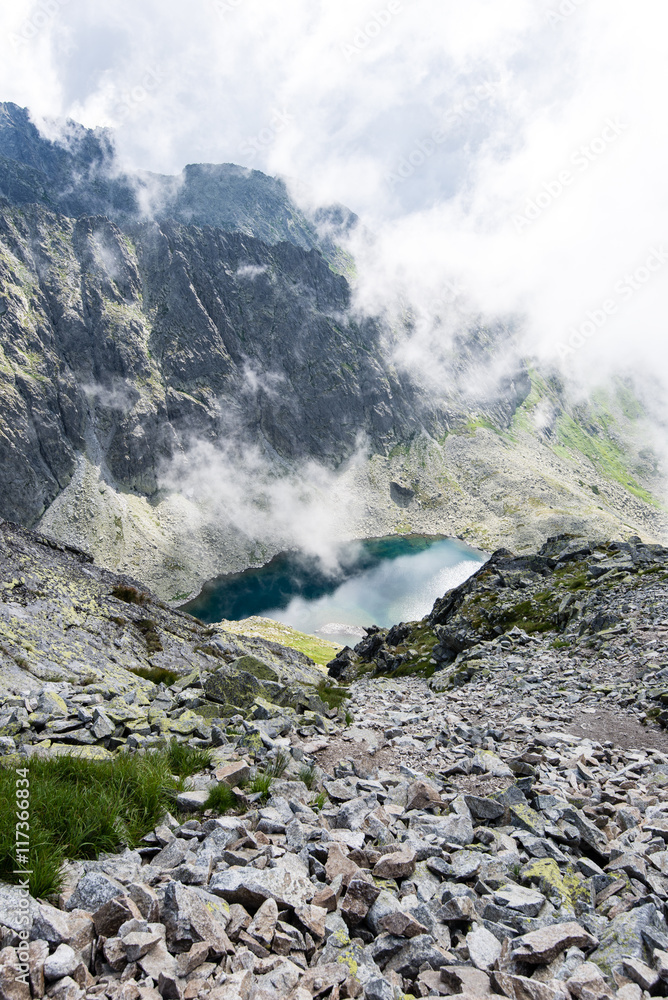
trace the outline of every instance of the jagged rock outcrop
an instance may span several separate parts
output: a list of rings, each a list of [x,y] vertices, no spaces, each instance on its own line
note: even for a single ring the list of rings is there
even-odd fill
[[[162,712],[153,715],[147,732],[186,735],[203,730],[210,736],[211,725],[205,720],[248,710],[259,700],[302,711],[322,708],[315,689],[325,675],[307,656],[293,649],[255,637],[238,637],[168,607],[138,581],[98,568],[87,554],[4,521],[0,523],[0,689],[11,694],[28,693],[43,697],[44,684],[83,686],[95,702],[129,694],[135,707],[125,717],[114,715],[110,729],[101,724],[100,733],[93,739],[83,731],[74,711],[71,730],[77,730],[83,745],[110,746],[110,738],[121,723],[112,744],[124,734],[144,732],[156,680],[176,684],[175,691],[163,698]],[[68,718],[59,694],[52,705],[47,696],[40,740],[49,737],[49,726],[54,718]],[[31,730],[24,717],[10,720],[16,736]],[[69,743],[68,727],[61,725],[58,731]]]
[[[652,718],[668,726],[668,692],[665,687],[661,657],[665,635],[665,609],[668,598],[668,548],[644,544],[636,537],[624,542],[594,543],[580,537],[565,535],[550,538],[535,555],[517,556],[501,548],[465,582],[436,601],[431,613],[419,622],[401,623],[389,630],[369,627],[366,638],[353,649],[343,649],[329,665],[329,674],[338,680],[354,678],[360,670],[397,676],[414,672],[430,678],[433,687],[444,690],[459,687],[503,664],[505,655],[522,651],[540,636],[550,640],[557,676],[562,660],[566,671],[572,658],[599,655],[606,660],[592,694],[604,692],[609,667],[617,661],[627,662],[645,648],[649,637],[653,637],[654,657],[647,670],[638,662],[639,675],[626,680],[624,698],[636,707],[641,719]]]
[[[351,454],[361,431],[381,450],[410,435],[418,426],[411,388],[382,361],[377,323],[347,318],[350,295],[346,280],[332,272],[317,251],[304,251],[284,242],[272,248],[251,237],[165,222],[145,224],[123,231],[104,217],[70,220],[34,207],[0,212],[0,280],[2,288],[0,391],[6,428],[2,438],[2,515],[32,524],[72,476],[77,450],[97,450],[115,484],[149,494],[156,492],[159,468],[193,440],[218,441],[234,435],[242,441],[259,443],[287,460],[312,457],[334,466]]]

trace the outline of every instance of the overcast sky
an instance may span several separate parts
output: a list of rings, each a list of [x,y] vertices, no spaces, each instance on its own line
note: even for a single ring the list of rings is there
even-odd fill
[[[288,177],[298,198],[343,202],[359,213],[378,238],[371,253],[362,256],[362,301],[378,308],[400,288],[421,309],[460,287],[466,300],[492,314],[522,315],[529,346],[594,379],[612,368],[665,371],[668,276],[668,118],[664,109],[668,87],[668,5],[665,0],[367,0],[78,0],[14,0],[0,11],[0,98],[30,107],[37,116],[70,116],[86,124],[115,126],[119,153],[127,165],[177,173],[187,162],[235,162]],[[429,351],[429,333],[415,350]]]

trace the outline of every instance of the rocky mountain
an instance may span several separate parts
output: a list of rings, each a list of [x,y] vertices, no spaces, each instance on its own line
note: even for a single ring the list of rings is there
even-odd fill
[[[293,203],[283,182],[236,166],[190,165],[176,178],[121,171],[110,134],[69,123],[36,128],[25,109],[0,104],[0,516],[41,529],[94,553],[101,562],[146,580],[168,599],[186,599],[209,577],[262,562],[299,541],[300,510],[287,531],[264,495],[237,503],[269,512],[257,534],[210,501],[215,485],[198,493],[220,453],[223,485],[233,479],[252,449],[270,483],[286,476],[327,493],[327,518],[339,532],[359,536],[411,530],[461,535],[490,549],[504,536],[523,548],[558,530],[584,530],[605,535],[629,529],[657,539],[664,530],[664,514],[654,496],[657,467],[633,439],[643,411],[627,386],[593,408],[571,403],[561,383],[534,371],[513,353],[511,330],[501,327],[461,330],[438,390],[395,361],[394,347],[410,329],[396,330],[354,308],[354,265],[335,243],[357,220],[338,206],[308,217]],[[322,487],[315,467],[332,473]]]
[[[190,164],[177,177],[143,172],[127,173],[117,164],[111,130],[102,129],[89,130],[72,121],[42,123],[45,133],[39,131],[26,110],[9,103],[0,103],[0,196],[13,205],[37,204],[71,218],[102,215],[123,224],[149,217],[168,218],[188,224],[241,232],[271,244],[288,241],[305,250],[318,248],[333,260],[347,261],[331,242],[331,236],[356,226],[356,217],[341,205],[322,208],[310,220],[294,205],[282,180],[234,165]]]
[[[426,620],[370,633],[355,655],[340,657],[332,669],[355,662],[359,675],[347,688],[322,684],[323,674],[302,655],[274,643],[232,636],[172,610],[138,583],[95,566],[86,555],[13,525],[1,525],[0,568],[6,581],[0,600],[1,675],[10,681],[0,700],[0,782],[30,772],[34,869],[26,875],[30,887],[57,884],[46,900],[17,886],[14,822],[0,826],[0,992],[13,1000],[46,996],[68,1000],[313,1000],[317,998],[502,997],[508,1000],[635,1000],[664,995],[668,974],[668,748],[666,704],[668,549],[638,541],[597,543],[574,537],[551,537],[540,552],[519,556],[500,550],[465,585],[440,597]],[[66,810],[90,781],[123,767],[127,787],[164,756],[167,736],[172,768],[190,766],[188,785],[164,789],[152,822],[136,827],[126,813],[109,832],[93,815],[68,835],[67,850],[50,873],[45,836],[60,818],[40,792],[44,774],[67,791]],[[104,836],[103,854],[92,848]]]

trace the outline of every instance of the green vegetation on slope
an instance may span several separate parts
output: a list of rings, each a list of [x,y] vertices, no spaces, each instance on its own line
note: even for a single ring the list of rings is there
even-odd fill
[[[221,621],[220,626],[229,632],[236,635],[257,636],[264,639],[275,642],[303,653],[309,657],[318,665],[324,666],[332,660],[341,647],[329,642],[293,629],[288,625],[265,618],[257,616],[238,621]]]
[[[640,484],[633,473],[634,460],[631,443],[636,431],[636,426],[646,415],[642,405],[629,385],[617,378],[612,390],[595,390],[587,404],[580,404],[568,410],[563,403],[561,387],[556,379],[544,379],[534,369],[529,369],[532,388],[530,394],[515,414],[510,432],[522,431],[535,434],[538,427],[536,418],[540,415],[553,426],[547,436],[552,440],[553,451],[562,459],[578,462],[580,455],[589,460],[602,477],[619,484],[631,494],[658,509],[664,509],[650,491]],[[541,414],[541,407],[546,411]]]
[[[93,760],[76,754],[46,759],[37,757],[24,764],[30,797],[17,799],[17,760],[0,766],[0,800],[5,804],[0,816],[0,880],[16,883],[16,812],[14,804],[30,816],[30,846],[29,850],[30,892],[34,897],[43,898],[59,891],[62,885],[61,867],[65,860],[93,859],[103,852],[115,852],[124,844],[133,847],[150,831],[173,804],[174,795],[182,789],[185,777],[201,769],[204,762],[202,752],[172,743],[162,750],[143,755],[122,753],[106,760]]]

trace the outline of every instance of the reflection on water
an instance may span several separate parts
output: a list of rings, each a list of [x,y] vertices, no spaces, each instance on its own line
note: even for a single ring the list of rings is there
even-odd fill
[[[417,536],[394,537],[370,540],[342,550],[339,568],[333,573],[325,572],[315,560],[292,554],[281,555],[260,569],[223,577],[208,584],[196,600],[183,609],[209,623],[223,619],[237,620],[254,615],[262,615],[343,645],[355,645],[364,634],[363,627],[373,624],[386,627],[399,622],[419,619],[430,611],[435,599],[467,579],[483,561],[482,555],[457,541]]]

